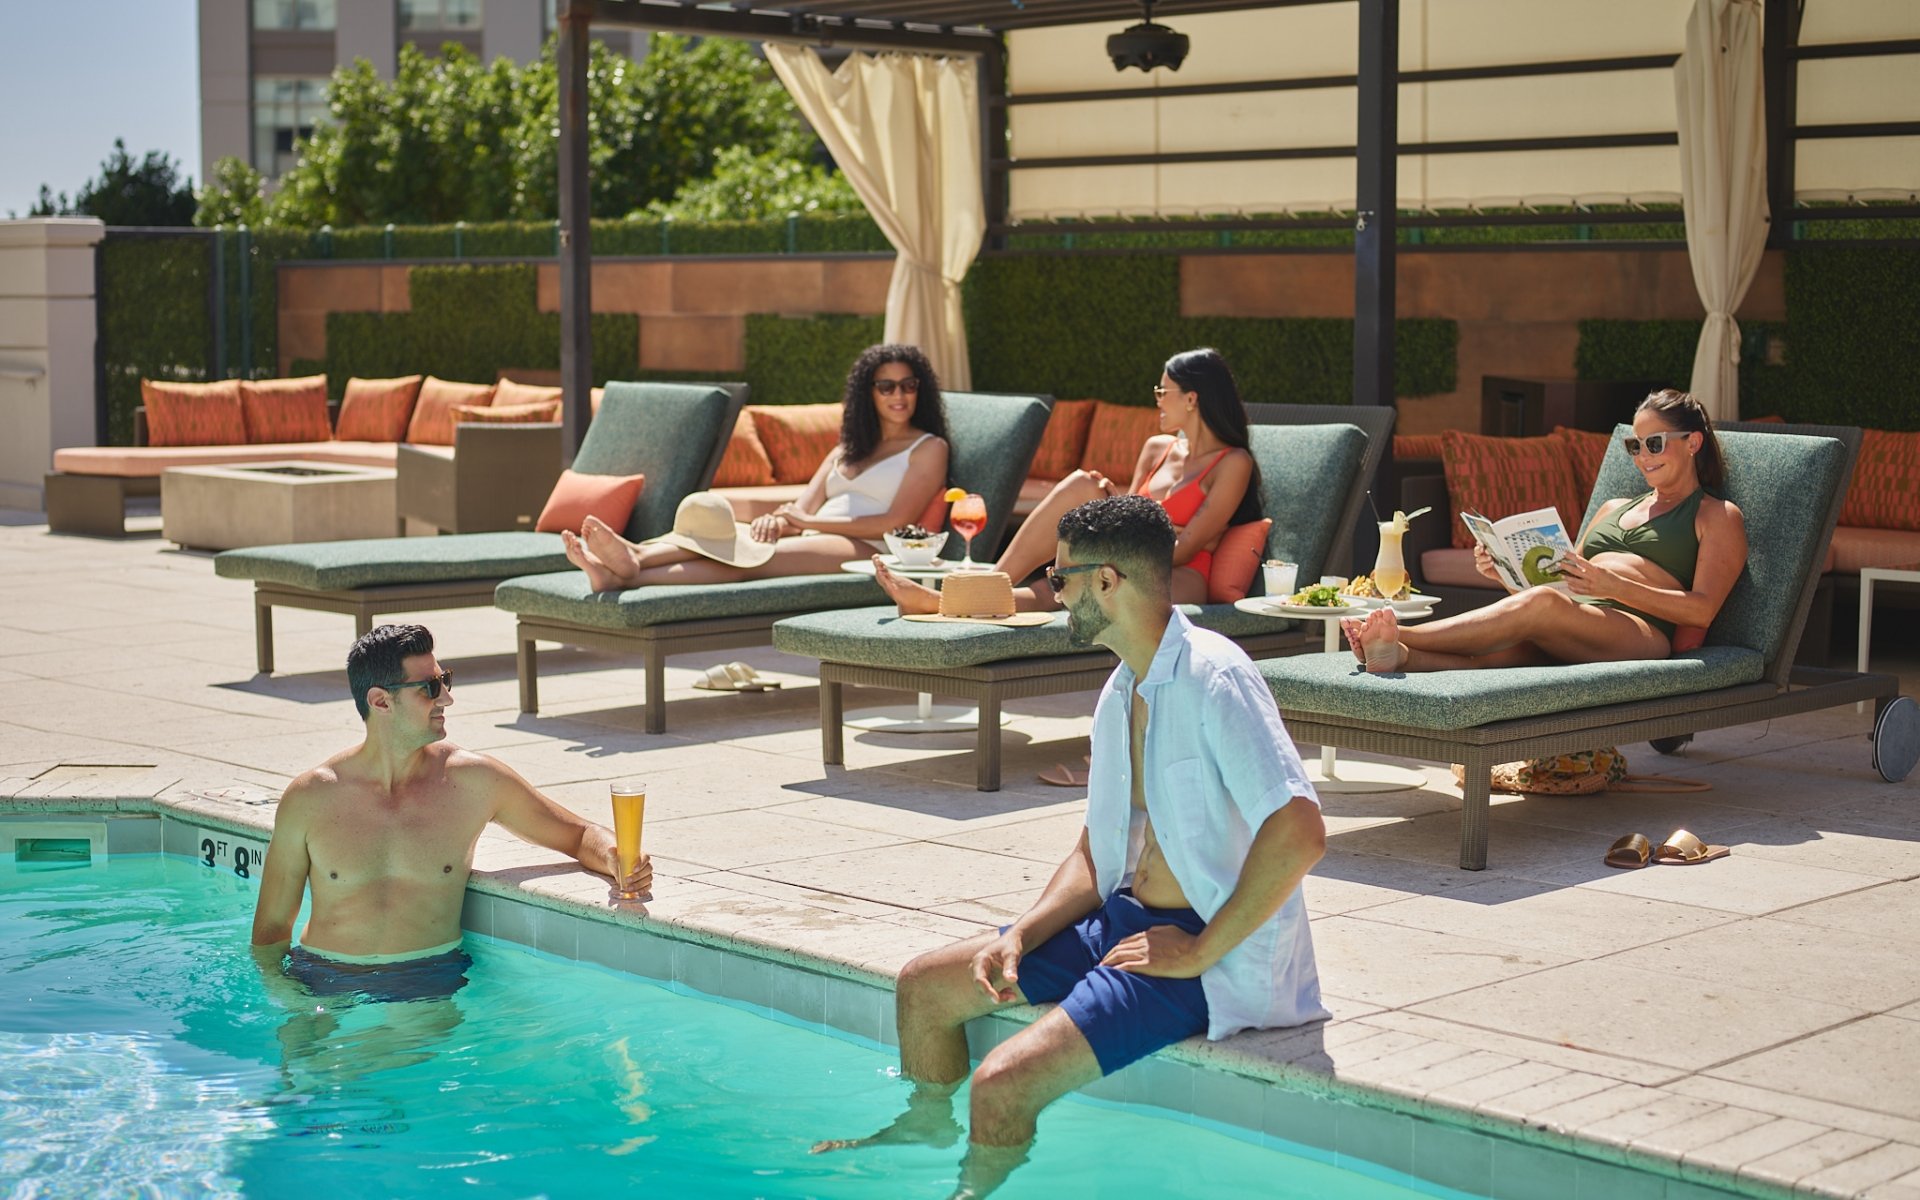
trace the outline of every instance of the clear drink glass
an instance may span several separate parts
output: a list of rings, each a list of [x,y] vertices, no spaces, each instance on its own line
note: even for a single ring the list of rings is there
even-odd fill
[[[1373,582],[1380,595],[1386,599],[1396,599],[1409,580],[1402,553],[1402,539],[1408,527],[1403,520],[1379,521],[1379,548],[1373,571]]]
[[[641,893],[621,887],[621,882],[629,876],[639,863],[642,851],[642,837],[647,787],[643,781],[624,780],[612,783],[610,793],[616,844],[616,876],[614,894],[618,899],[629,900],[642,899]]]
[[[949,523],[955,531],[961,534],[966,543],[964,559],[954,568],[958,570],[971,570],[982,569],[971,559],[971,544],[973,539],[984,530],[988,515],[983,496],[974,493],[970,493],[953,504],[949,514]]]

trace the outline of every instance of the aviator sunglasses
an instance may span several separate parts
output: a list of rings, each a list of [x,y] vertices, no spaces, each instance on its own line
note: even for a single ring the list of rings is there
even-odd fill
[[[1685,438],[1685,433],[1656,433],[1643,439],[1632,436],[1622,437],[1622,446],[1630,457],[1637,457],[1641,454],[1643,446],[1649,456],[1658,456],[1663,454],[1670,440],[1676,438]]]
[[[874,389],[880,396],[891,396],[897,391],[910,395],[916,395],[920,389],[920,380],[916,377],[909,377],[900,380],[884,379],[874,381]]]
[[[429,700],[437,700],[443,691],[450,691],[453,684],[453,672],[449,669],[445,669],[437,675],[421,680],[384,685],[389,691],[405,688],[418,687],[422,689]]]
[[[1044,574],[1049,586],[1057,595],[1063,590],[1066,578],[1079,574],[1097,570],[1104,566],[1111,567],[1110,563],[1093,562],[1073,565],[1065,567],[1047,567]],[[1125,575],[1116,568],[1114,570],[1117,577],[1124,579]]]

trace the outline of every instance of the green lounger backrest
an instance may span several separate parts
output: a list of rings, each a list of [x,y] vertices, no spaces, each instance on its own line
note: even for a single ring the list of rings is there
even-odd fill
[[[1249,426],[1250,448],[1260,469],[1263,514],[1274,521],[1267,540],[1266,557],[1298,562],[1301,585],[1315,582],[1326,571],[1327,557],[1344,533],[1356,489],[1364,489],[1364,473],[1369,438],[1359,427],[1348,424],[1297,425],[1256,424]],[[1263,594],[1262,572],[1256,572],[1251,595]]]
[[[1246,406],[1250,425],[1307,425],[1348,424],[1358,426],[1366,439],[1365,455],[1356,482],[1347,495],[1345,511],[1338,521],[1336,539],[1318,570],[1319,574],[1351,574],[1357,569],[1371,570],[1371,563],[1355,563],[1354,536],[1371,517],[1365,502],[1366,492],[1390,443],[1397,416],[1393,406],[1360,405],[1250,404]],[[1369,531],[1363,544],[1374,545],[1374,535]]]
[[[1037,395],[943,392],[943,406],[949,433],[949,477],[953,485],[978,494],[985,500],[989,519],[983,532],[975,540],[974,558],[985,563],[993,560],[1046,427],[1050,408],[1049,399]],[[962,549],[957,535],[952,542],[953,553]]]
[[[1718,432],[1727,468],[1726,495],[1743,513],[1749,545],[1748,565],[1709,630],[1708,643],[1756,649],[1766,657],[1768,679],[1784,686],[1852,472],[1860,436],[1858,428],[1779,425],[1729,427]],[[1632,429],[1620,424],[1607,451],[1582,524],[1583,530],[1605,499],[1643,495],[1648,488],[1619,441]]]
[[[624,532],[630,540],[642,540],[670,532],[679,502],[691,493],[708,487],[739,413],[745,391],[704,384],[610,382],[571,468],[583,474],[627,475],[645,474],[646,480]]]

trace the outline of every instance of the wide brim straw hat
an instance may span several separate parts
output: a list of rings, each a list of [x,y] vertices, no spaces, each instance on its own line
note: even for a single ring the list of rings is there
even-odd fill
[[[747,525],[736,523],[730,503],[723,497],[713,492],[696,492],[685,497],[678,505],[671,532],[647,541],[673,545],[718,562],[745,568],[764,564],[774,556],[776,544],[752,540]]]
[[[910,614],[905,619],[913,621],[988,624],[1016,627],[1044,625],[1052,621],[1052,614],[1041,612],[1019,613],[1016,609],[1011,580],[1006,573],[994,571],[955,571],[944,576],[940,597],[940,612],[932,614]]]

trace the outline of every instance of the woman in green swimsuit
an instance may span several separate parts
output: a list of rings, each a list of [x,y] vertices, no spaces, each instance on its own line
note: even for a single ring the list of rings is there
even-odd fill
[[[1581,552],[1562,560],[1563,574],[1580,600],[1557,588],[1529,587],[1472,613],[1402,629],[1392,608],[1375,609],[1366,619],[1342,622],[1350,643],[1369,672],[1421,671],[1662,658],[1698,646],[1744,567],[1749,547],[1738,507],[1711,494],[1724,483],[1724,464],[1709,418],[1692,395],[1669,389],[1650,395],[1637,409],[1626,447],[1651,490],[1635,498],[1606,501],[1578,543]],[[1486,552],[1476,546],[1476,568],[1491,580],[1500,578]]]

